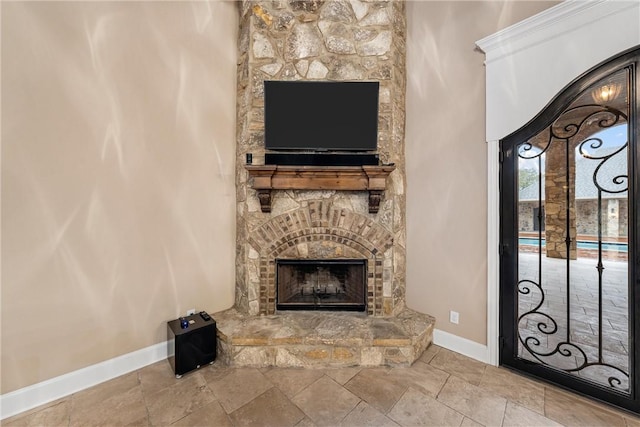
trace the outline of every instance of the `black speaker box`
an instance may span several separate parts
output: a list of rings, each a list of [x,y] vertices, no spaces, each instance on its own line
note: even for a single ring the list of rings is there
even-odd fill
[[[216,357],[217,346],[216,339],[216,322],[212,318],[205,320],[198,314],[184,317],[189,325],[184,330],[181,326],[181,319],[177,319],[172,321],[167,322],[167,329],[169,362],[177,378],[191,371],[199,368],[204,365],[212,363]]]

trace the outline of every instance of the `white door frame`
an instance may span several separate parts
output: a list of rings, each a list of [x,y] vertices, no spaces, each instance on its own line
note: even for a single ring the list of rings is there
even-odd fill
[[[499,360],[499,189],[499,140],[522,127],[542,110],[567,85],[589,69],[623,51],[640,45],[640,1],[597,0],[589,1],[567,0],[521,22],[480,40],[475,44],[486,54],[486,127],[488,184],[487,215],[487,351],[488,363],[497,365]]]

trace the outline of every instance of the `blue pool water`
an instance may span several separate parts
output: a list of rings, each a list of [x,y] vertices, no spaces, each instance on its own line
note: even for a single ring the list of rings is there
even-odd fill
[[[611,251],[624,252],[628,252],[628,246],[626,243],[604,242],[603,241],[602,246],[603,250]],[[591,249],[598,250],[598,243],[589,241],[578,241],[576,246],[580,249]],[[539,246],[539,240],[534,238],[519,238],[519,245],[528,245]],[[541,239],[541,244],[544,248],[545,244],[545,239]]]

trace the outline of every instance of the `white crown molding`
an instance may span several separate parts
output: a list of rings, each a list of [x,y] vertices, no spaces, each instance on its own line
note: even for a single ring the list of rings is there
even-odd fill
[[[58,399],[141,368],[167,358],[168,354],[167,342],[162,342],[157,344],[75,371],[8,393],[0,395],[0,419],[4,419]]]
[[[477,46],[482,49],[485,53],[492,51],[498,48],[506,41],[510,42],[516,39],[530,36],[535,32],[539,32],[548,27],[565,19],[566,15],[572,15],[591,8],[596,5],[607,0],[578,1],[574,0],[568,0],[559,4],[492,34],[476,42]]]
[[[574,30],[609,15],[616,14],[637,6],[636,1],[616,0],[567,0],[559,4],[482,39],[476,42],[476,46],[486,54],[486,63],[492,62]]]

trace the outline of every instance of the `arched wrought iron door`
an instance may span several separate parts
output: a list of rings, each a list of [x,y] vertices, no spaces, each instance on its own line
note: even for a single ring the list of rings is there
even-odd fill
[[[640,316],[640,265],[639,224],[640,176],[639,124],[640,90],[637,83],[640,49],[636,48],[620,55],[586,73],[562,91],[547,108],[523,128],[501,141],[500,205],[500,363],[504,365],[627,409],[640,413],[640,383],[638,379]]]

